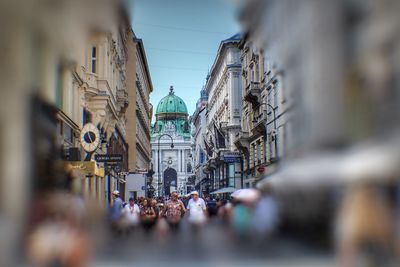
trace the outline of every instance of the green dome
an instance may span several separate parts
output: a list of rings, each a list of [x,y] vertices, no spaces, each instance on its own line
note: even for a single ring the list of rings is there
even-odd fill
[[[173,114],[179,113],[184,114],[188,114],[187,108],[186,105],[182,99],[174,94],[173,87],[171,86],[169,95],[168,95],[161,99],[157,106],[156,113],[156,115],[170,113],[175,113]]]

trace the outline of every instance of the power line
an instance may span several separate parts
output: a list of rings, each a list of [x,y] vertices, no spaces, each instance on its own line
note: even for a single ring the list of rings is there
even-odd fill
[[[157,68],[168,69],[181,70],[196,71],[200,71],[204,72],[208,70],[204,69],[190,68],[185,67],[181,67],[167,66],[153,65],[149,67],[152,68]]]
[[[212,55],[216,55],[212,53],[211,53],[196,51],[182,50],[178,50],[166,49],[160,48],[148,47],[145,49],[152,50],[161,51],[177,53],[181,53],[196,54]]]
[[[135,23],[141,25],[145,26],[161,28],[171,30],[185,31],[192,32],[196,32],[214,34],[224,34],[228,35],[232,33],[214,31],[210,31],[198,29],[193,29],[180,27],[168,26],[155,24],[151,24],[139,22],[137,22]]]
[[[174,88],[179,88],[177,89],[182,88],[192,89],[196,89],[200,90],[202,88],[197,86],[183,85],[175,85],[174,83]],[[171,85],[163,84],[156,84],[156,87],[163,88],[165,87],[166,88],[170,86]]]

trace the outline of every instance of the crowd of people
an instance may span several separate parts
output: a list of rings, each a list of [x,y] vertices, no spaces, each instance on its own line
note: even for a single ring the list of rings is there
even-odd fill
[[[269,196],[262,196],[258,193],[253,197],[241,198],[237,196],[225,198],[214,198],[213,195],[200,197],[198,192],[194,191],[190,193],[190,197],[183,196],[179,196],[178,192],[172,192],[168,198],[149,198],[139,197],[138,199],[130,198],[127,203],[123,201],[118,191],[112,193],[113,199],[113,203],[110,209],[110,218],[113,229],[119,233],[128,233],[136,229],[141,228],[147,232],[154,230],[164,233],[168,231],[175,232],[178,230],[183,221],[189,224],[194,228],[200,228],[210,221],[219,222],[230,227],[237,235],[242,236],[253,234],[269,234],[274,231],[275,226],[277,225],[278,209],[277,203]]]

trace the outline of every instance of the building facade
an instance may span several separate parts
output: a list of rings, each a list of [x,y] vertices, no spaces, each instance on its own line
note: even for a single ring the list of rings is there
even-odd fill
[[[99,210],[104,211],[107,197],[104,164],[95,161],[95,154],[106,154],[108,149],[113,153],[123,154],[126,160],[127,144],[125,138],[126,108],[127,104],[126,91],[126,50],[130,33],[130,24],[123,7],[118,2],[100,1],[89,5],[86,1],[59,1],[49,6],[47,2],[23,3],[19,1],[8,1],[0,10],[2,22],[11,26],[2,30],[1,51],[5,51],[0,66],[2,80],[7,92],[0,102],[1,110],[0,114],[2,143],[0,156],[2,166],[1,177],[15,177],[15,179],[1,179],[2,197],[0,209],[13,233],[25,233],[27,228],[33,227],[30,216],[38,211],[34,204],[48,192],[73,192],[83,197],[90,206],[90,215]],[[12,266],[19,264],[11,262],[8,256],[13,254],[8,248],[15,250],[15,243],[21,241],[24,237],[17,234],[5,241],[7,245],[2,258],[6,265]],[[92,123],[100,135],[89,134],[81,138],[82,130],[88,122]],[[82,139],[87,139],[97,149],[87,154],[82,147]],[[110,183],[114,188],[118,188],[119,180],[112,178]],[[126,161],[121,163],[121,170],[127,169]]]
[[[209,186],[208,182],[207,175],[204,168],[206,161],[207,153],[205,147],[206,138],[205,138],[207,122],[206,117],[208,96],[204,87],[200,92],[201,96],[196,105],[196,109],[194,113],[191,117],[192,130],[193,148],[192,152],[193,158],[195,180],[194,182],[195,188],[201,195],[209,193]]]
[[[239,42],[240,42],[240,35],[238,34],[221,42],[217,55],[209,75],[205,86],[205,90],[208,96],[208,101],[206,117],[207,121],[206,132],[206,143],[208,159],[206,168],[209,178],[209,188],[211,192],[220,189],[229,187],[234,188],[240,188],[242,181],[242,164],[240,152],[236,147],[234,143],[241,128],[242,96],[241,68]]]
[[[371,171],[366,172],[365,158],[373,154],[367,150],[379,146],[382,152],[373,155],[375,161],[383,155],[389,155],[398,130],[395,122],[399,117],[399,98],[396,92],[397,80],[394,74],[399,72],[398,64],[394,64],[391,58],[399,58],[394,47],[398,47],[398,33],[394,30],[400,23],[394,19],[394,9],[400,5],[395,1],[372,2],[348,1],[329,2],[323,5],[312,2],[302,4],[291,1],[269,1],[253,0],[244,5],[241,16],[243,31],[248,34],[248,42],[263,52],[265,75],[271,70],[270,77],[265,77],[267,87],[270,79],[278,85],[277,95],[273,93],[273,85],[271,89],[272,98],[267,98],[276,109],[278,152],[281,167],[279,171],[272,175],[261,184],[273,184],[275,180],[286,187],[295,186],[292,181],[298,178],[300,173],[307,173],[307,177],[298,180],[309,186],[317,185],[329,175],[331,181],[357,179],[385,178],[384,171],[379,175]],[[342,168],[346,169],[349,165],[355,166],[357,161],[363,166],[343,177]],[[326,158],[329,153],[329,163],[322,169],[321,162]],[[267,128],[267,134],[275,128],[272,122]],[[384,31],[377,25],[386,25]],[[350,152],[356,147],[359,153]],[[312,182],[306,182],[309,177],[313,177]],[[391,157],[398,159],[398,154]],[[268,122],[272,121],[269,114]],[[368,139],[368,146],[364,143]]]
[[[243,97],[242,122],[242,130],[235,144],[243,153],[244,171],[244,188],[254,187],[257,181],[261,179],[266,175],[273,173],[277,168],[277,164],[280,157],[284,157],[287,144],[287,135],[286,131],[288,126],[287,115],[290,101],[288,101],[282,81],[282,72],[276,68],[276,64],[264,55],[263,48],[256,45],[252,40],[252,36],[245,34],[240,45],[241,50]]]
[[[144,48],[143,41],[133,36],[132,41],[132,45],[129,50],[130,56],[135,60],[130,61],[131,66],[128,70],[128,82],[130,85],[128,88],[128,93],[129,105],[127,109],[128,118],[126,125],[127,140],[129,145],[128,169],[130,174],[136,174],[126,176],[125,194],[127,198],[144,195],[145,190],[141,187],[137,187],[135,181],[128,181],[136,178],[138,173],[146,173],[151,169],[150,165],[151,161],[150,131],[151,127],[152,106],[149,101],[149,95],[152,93],[153,89],[150,73]]]
[[[186,105],[182,99],[175,95],[172,85],[169,94],[162,99],[158,103],[155,115],[156,120],[152,128],[151,140],[152,158],[152,162],[154,174],[149,182],[151,191],[157,196],[169,196],[171,192],[176,190],[181,194],[186,194],[188,190],[186,186],[189,178],[193,177],[193,162],[191,153],[192,149],[191,131],[188,117],[188,113]]]

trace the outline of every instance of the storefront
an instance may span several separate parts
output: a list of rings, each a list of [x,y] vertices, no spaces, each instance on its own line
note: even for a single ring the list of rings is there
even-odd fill
[[[103,206],[105,202],[104,183],[104,167],[99,167],[97,162],[93,161],[71,161],[65,163],[65,169],[72,172],[72,176],[71,187],[74,192],[80,192],[84,198],[90,201],[94,201],[100,205],[98,206]]]

